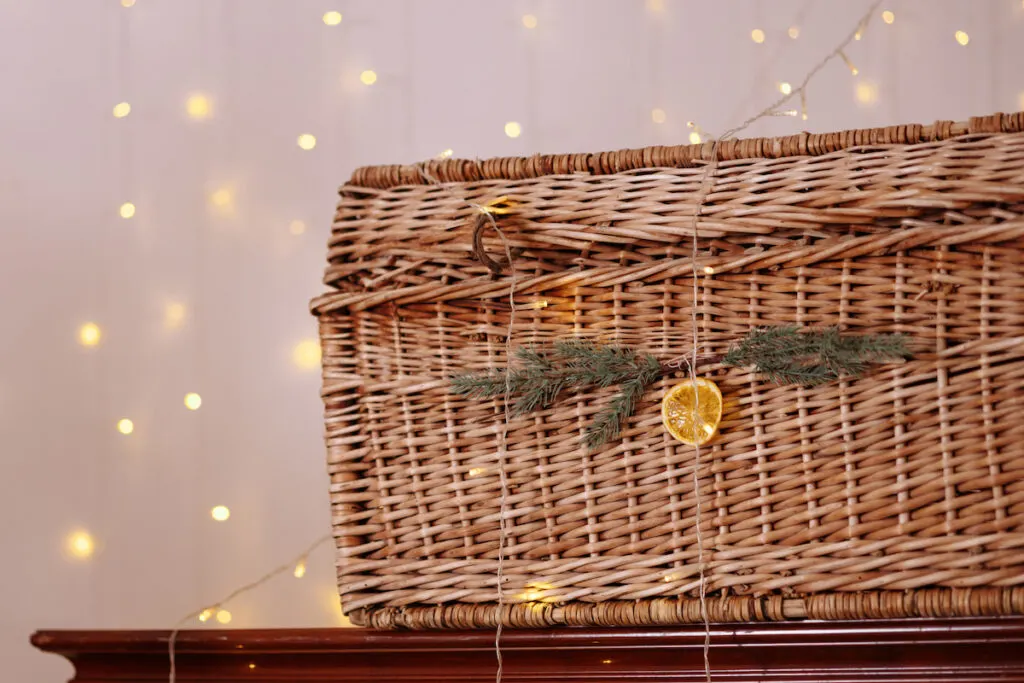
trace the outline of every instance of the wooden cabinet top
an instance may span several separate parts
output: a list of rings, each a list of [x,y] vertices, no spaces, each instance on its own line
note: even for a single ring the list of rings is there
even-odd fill
[[[832,682],[877,681],[1019,681],[1024,683],[1024,618],[984,618],[980,619],[843,622],[805,622],[716,625],[711,628],[710,660],[714,681],[828,681]],[[176,640],[177,681],[335,681],[340,682],[493,681],[496,668],[493,631],[384,632],[362,629],[182,630]],[[703,655],[704,631],[700,626],[620,629],[573,628],[529,631],[503,631],[504,680],[510,683],[561,683],[579,681],[667,683],[704,680]],[[116,680],[145,681],[168,680],[168,631],[40,631],[31,638],[37,648],[66,657],[76,668],[75,682],[94,682]]]

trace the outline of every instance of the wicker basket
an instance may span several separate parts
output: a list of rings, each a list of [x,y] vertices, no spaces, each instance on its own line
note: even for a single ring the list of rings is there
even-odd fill
[[[312,303],[321,325],[327,445],[341,596],[353,622],[376,627],[479,627],[565,624],[636,625],[699,621],[694,449],[672,439],[660,425],[659,400],[671,377],[650,391],[618,441],[594,453],[581,446],[581,431],[608,396],[601,392],[570,396],[547,410],[510,421],[503,461],[509,484],[502,611],[495,608],[499,537],[499,437],[506,417],[500,401],[466,400],[448,392],[451,373],[503,366],[514,286],[513,346],[580,335],[631,344],[662,356],[692,350],[691,308],[695,303],[700,353],[717,354],[755,326],[784,323],[909,334],[925,351],[864,378],[811,388],[773,386],[742,369],[709,366],[727,401],[719,437],[701,451],[698,470],[709,617],[714,621],[1024,614],[1024,173],[1024,113],[953,122],[724,142],[697,228],[698,261],[692,262],[692,215],[711,144],[614,152],[363,168],[342,188],[324,276],[330,291]],[[498,220],[515,253],[513,272],[491,273],[480,250],[498,259],[504,247],[492,230],[474,247],[474,207],[507,195],[514,210]]]

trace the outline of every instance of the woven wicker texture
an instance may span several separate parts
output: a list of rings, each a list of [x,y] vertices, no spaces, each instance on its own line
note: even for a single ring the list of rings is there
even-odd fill
[[[447,184],[434,186],[415,166],[360,169],[342,190],[324,277],[331,290],[312,303],[321,325],[329,471],[342,603],[354,621],[379,627],[493,626],[499,531],[498,435],[506,415],[500,401],[467,400],[448,393],[451,373],[505,366],[511,275],[493,275],[473,254],[474,205],[509,196],[514,211],[497,219],[515,254],[514,346],[579,336],[630,344],[666,358],[692,351],[691,309],[696,306],[700,353],[719,354],[753,327],[766,324],[841,325],[849,332],[904,332],[913,338],[915,358],[860,378],[810,389],[770,385],[742,369],[702,365],[701,374],[717,381],[726,400],[720,434],[701,450],[702,529],[710,615],[716,621],[832,616],[847,618],[1024,613],[1024,547],[1024,271],[1024,113],[917,126],[725,144],[698,222],[698,260],[692,261],[692,217],[709,145],[513,160],[433,162],[427,173]],[[678,379],[669,377],[650,391],[618,441],[592,453],[581,447],[581,433],[611,392],[567,396],[549,409],[510,421],[505,459],[509,487],[503,621],[508,625],[673,623],[699,620],[693,448],[673,440],[660,425],[659,397]],[[491,229],[482,244],[497,259],[505,250]]]

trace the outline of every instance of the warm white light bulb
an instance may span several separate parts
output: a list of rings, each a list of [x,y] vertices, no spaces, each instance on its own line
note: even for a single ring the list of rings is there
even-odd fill
[[[184,405],[190,410],[198,410],[202,403],[202,399],[198,393],[191,392],[185,395],[184,400]]]
[[[131,434],[134,430],[134,426],[133,421],[127,418],[123,418],[117,422],[117,427],[118,431],[122,434],[127,435]]]
[[[86,531],[80,530],[72,533],[66,538],[66,547],[69,554],[78,559],[85,559],[91,556],[95,549],[95,543],[93,537]]]
[[[301,559],[296,565],[294,569],[293,574],[295,578],[301,578],[305,575],[306,571],[306,563],[305,559]]]
[[[765,34],[763,30],[759,29],[752,30],[750,36],[754,43],[760,44],[765,41]]]
[[[969,42],[969,35],[965,31],[959,30],[955,32],[955,38],[958,43],[962,46],[966,46]]]
[[[787,95],[792,92],[792,87],[790,83],[786,82],[781,82],[778,86],[779,91],[783,94]]]
[[[173,302],[166,305],[164,315],[164,324],[167,329],[175,329],[180,327],[183,323],[187,312],[184,304],[177,302]]]
[[[860,103],[867,105],[874,104],[878,98],[878,88],[876,84],[866,81],[861,81],[857,83],[855,92],[856,98]]]
[[[527,14],[522,17],[522,22],[524,26],[529,29],[535,29],[538,23],[536,16],[531,14]]]
[[[131,105],[127,102],[120,102],[113,107],[113,113],[114,117],[119,118],[123,118],[129,115],[131,111]]]
[[[375,71],[371,70],[364,70],[360,75],[360,79],[363,84],[369,86],[374,84],[377,80],[377,75]]]
[[[124,202],[119,208],[119,213],[121,217],[125,219],[129,219],[133,217],[136,212],[136,208],[134,204],[130,202]]]
[[[80,326],[78,333],[78,338],[79,342],[82,346],[91,347],[99,344],[101,337],[101,331],[98,325],[92,322],[88,322]]]
[[[129,8],[135,5],[136,0],[121,0],[121,5],[126,8]]]
[[[653,122],[659,124],[666,122],[666,113],[663,109],[659,108],[654,108],[651,112],[651,117]]]
[[[514,121],[510,121],[505,124],[504,129],[506,135],[511,138],[516,138],[520,136],[521,132],[521,127],[519,123]]]
[[[289,233],[296,236],[304,234],[306,230],[306,225],[303,221],[299,220],[293,220],[289,223],[288,230],[289,228]]]
[[[692,144],[700,144],[702,141],[700,134],[695,131],[691,131],[689,134],[689,142]]]
[[[319,341],[315,339],[309,339],[299,342],[293,349],[292,358],[295,365],[301,369],[306,370],[310,370],[318,368],[321,362],[321,347]]]
[[[788,36],[792,39],[797,39],[800,34],[800,28],[796,25],[789,27],[788,32],[787,30]]]
[[[312,150],[316,145],[316,139],[314,135],[306,133],[298,136],[297,141],[299,147],[304,150]]]
[[[341,13],[337,11],[329,11],[324,14],[322,18],[324,23],[329,26],[335,26],[340,24],[343,18]]]
[[[210,513],[212,518],[217,521],[225,521],[229,519],[230,515],[230,511],[228,507],[223,505],[219,505],[212,508]]]
[[[231,190],[226,188],[220,188],[211,193],[210,198],[211,205],[224,212],[230,212],[233,205],[233,194]]]
[[[217,611],[216,616],[217,621],[222,624],[227,624],[231,622],[232,616],[230,612],[222,609]]]
[[[211,110],[211,106],[209,98],[205,95],[201,93],[193,93],[186,99],[186,111],[188,116],[193,119],[204,119],[210,116]]]
[[[895,16],[893,12],[889,10],[882,11],[882,17],[883,21],[887,24],[891,24],[894,22]]]

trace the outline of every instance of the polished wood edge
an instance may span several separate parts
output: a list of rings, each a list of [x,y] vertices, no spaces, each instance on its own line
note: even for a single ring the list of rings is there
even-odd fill
[[[842,622],[757,623],[712,626],[709,657],[715,681],[956,681],[1004,680],[1024,682],[1024,617]],[[178,682],[222,680],[294,681],[492,681],[495,675],[494,631],[439,631],[389,632],[360,629],[184,630],[177,638]],[[702,626],[616,629],[574,628],[502,632],[505,682],[644,680],[648,682],[703,680],[704,631]],[[167,680],[169,631],[44,631],[32,635],[32,642],[38,649],[64,656],[75,665],[77,682]]]

